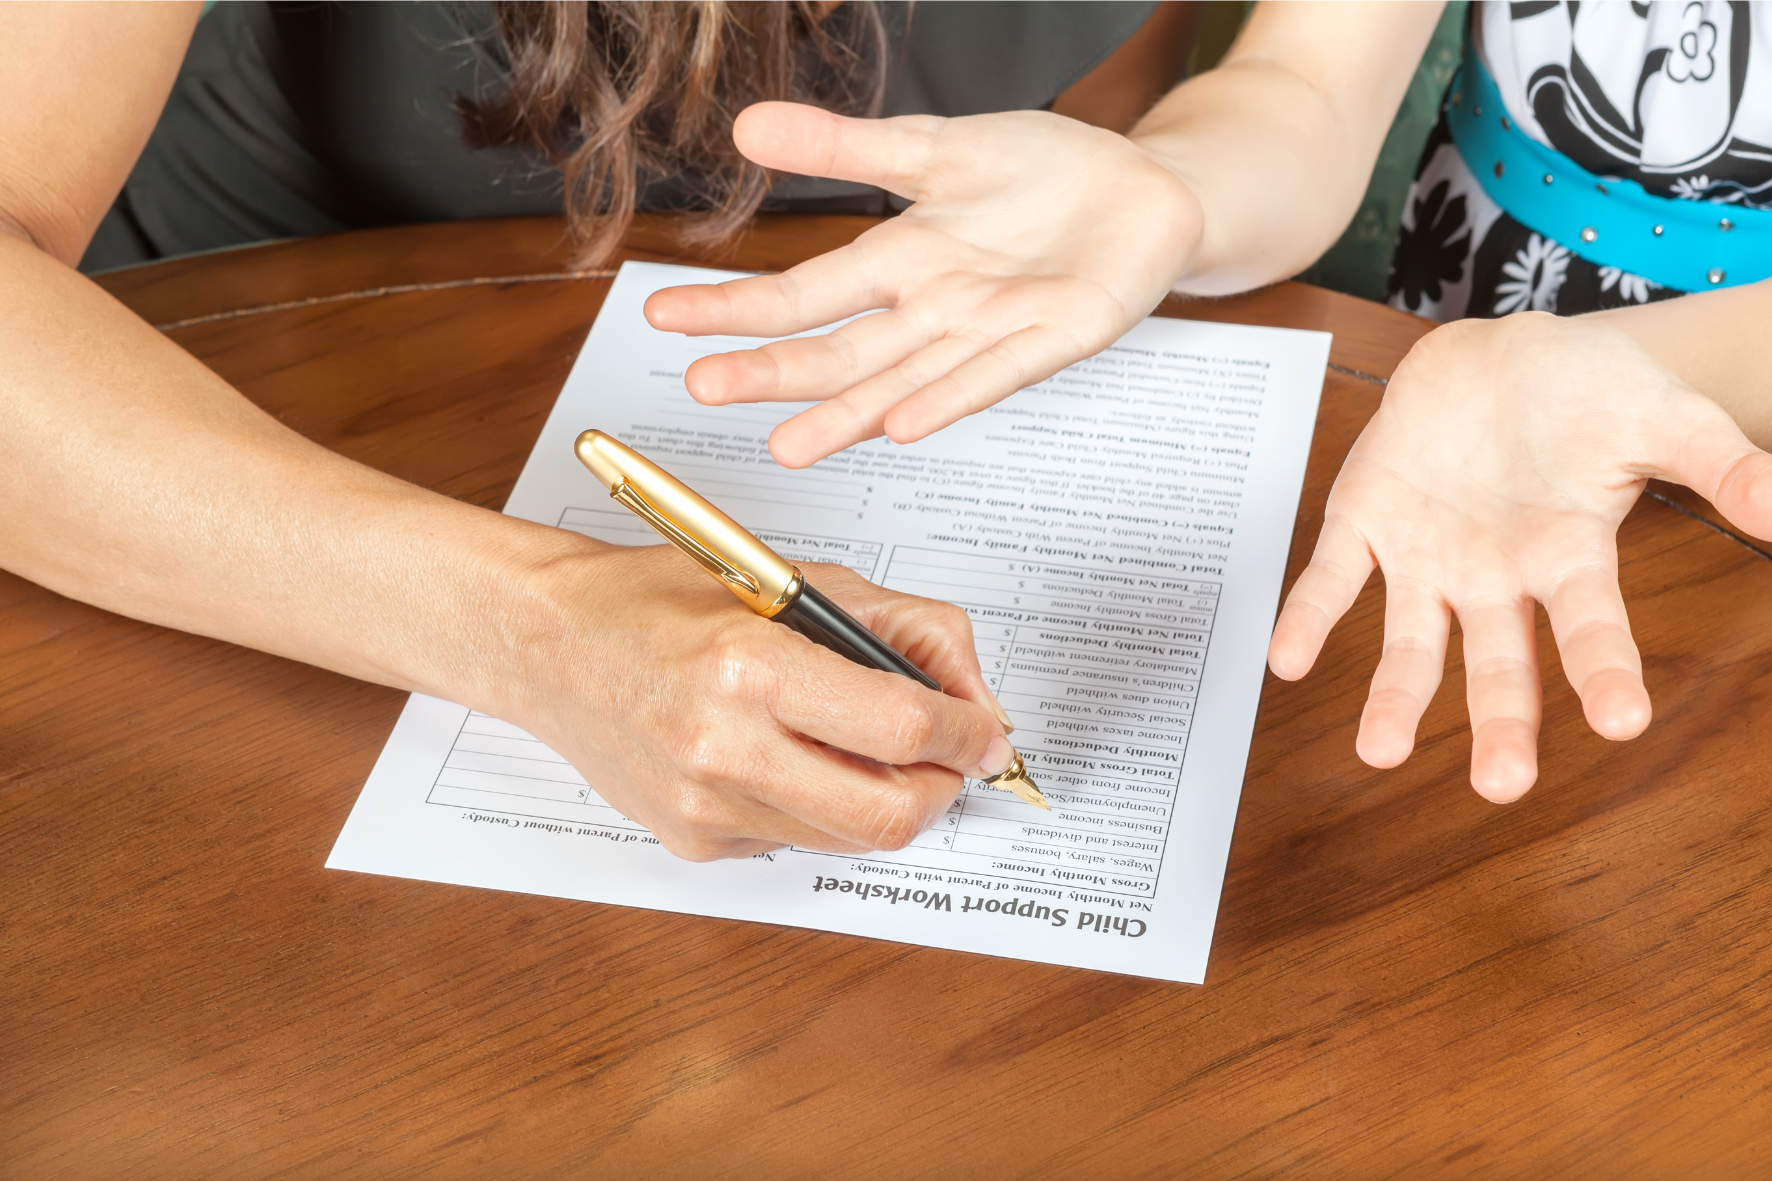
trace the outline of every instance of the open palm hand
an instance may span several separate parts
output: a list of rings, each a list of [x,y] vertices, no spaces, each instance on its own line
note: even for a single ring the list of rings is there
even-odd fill
[[[784,102],[747,108],[735,123],[735,141],[748,157],[773,169],[874,184],[915,201],[905,213],[864,233],[853,243],[777,275],[661,291],[648,300],[646,315],[657,328],[696,335],[787,336],[874,311],[830,333],[697,360],[684,379],[700,402],[820,401],[776,428],[769,446],[784,466],[803,467],[865,439],[886,435],[899,442],[915,441],[1112,344],[1156,305],[1185,266],[1200,234],[1200,209],[1186,185],[1158,160],[1123,137],[1052,114],[1027,111],[949,119],[924,115],[862,121]]]
[[[1487,799],[1507,803],[1535,783],[1541,700],[1534,628],[1535,602],[1545,606],[1565,670],[1593,730],[1610,739],[1633,738],[1649,724],[1651,709],[1617,579],[1616,530],[1649,477],[1690,485],[1747,533],[1772,538],[1772,456],[1756,450],[1722,408],[1679,381],[1625,334],[1599,323],[1532,314],[1450,324],[1423,338],[1400,366],[1379,410],[1357,441],[1335,483],[1313,559],[1287,597],[1270,648],[1270,665],[1279,677],[1296,680],[1310,670],[1327,635],[1378,565],[1387,583],[1384,647],[1361,722],[1357,751],[1371,766],[1395,767],[1412,751],[1417,723],[1439,685],[1453,612],[1463,630],[1469,711],[1473,733],[1472,784]]]

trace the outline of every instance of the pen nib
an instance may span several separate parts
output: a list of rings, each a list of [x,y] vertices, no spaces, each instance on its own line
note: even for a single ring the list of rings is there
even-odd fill
[[[1009,766],[996,775],[981,781],[987,786],[1012,792],[1025,802],[1046,810],[1051,810],[1042,793],[1027,773],[1022,757],[1017,753]]]

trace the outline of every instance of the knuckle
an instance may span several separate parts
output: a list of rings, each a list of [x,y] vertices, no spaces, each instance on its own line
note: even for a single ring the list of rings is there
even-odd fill
[[[673,855],[683,860],[703,863],[721,859],[729,855],[735,842],[725,839],[702,834],[660,831],[655,834],[664,848]]]
[[[1383,655],[1388,656],[1395,655],[1400,658],[1409,659],[1421,656],[1431,656],[1434,651],[1433,645],[1425,638],[1412,634],[1398,634],[1385,643]]]
[[[973,627],[971,618],[964,609],[949,603],[939,603],[936,618],[938,625],[955,633],[956,637],[970,645],[973,641]]]
[[[844,380],[852,384],[864,375],[864,360],[854,341],[839,330],[826,336],[831,356]]]
[[[1475,660],[1468,665],[1468,679],[1472,681],[1490,680],[1531,679],[1532,669],[1526,660],[1518,656],[1497,655]]]
[[[757,389],[779,392],[790,383],[790,376],[784,365],[784,359],[768,347],[754,351],[755,359],[749,367]]]
[[[1034,383],[1024,360],[1012,345],[1007,343],[999,343],[984,351],[981,355],[998,363],[1006,377],[999,379],[998,385],[1006,385],[1016,388],[1023,388]]]
[[[784,629],[760,632],[755,619],[748,618],[722,629],[712,637],[705,652],[702,678],[708,704],[713,709],[726,715],[748,712],[771,701],[776,688],[780,684],[779,665],[786,636],[773,634]]]
[[[748,637],[729,628],[721,630],[714,638],[707,649],[705,679],[709,692],[720,698],[742,697],[755,681],[756,652]]]
[[[831,585],[842,584],[846,589],[860,585],[869,586],[873,585],[849,568],[838,564],[819,562],[801,563],[802,572],[811,580],[815,580],[821,589]]]
[[[982,352],[998,342],[1000,334],[987,331],[975,323],[968,323],[955,327],[950,327],[944,335],[962,342],[967,347],[977,352]]]
[[[921,695],[911,695],[903,699],[895,708],[896,722],[888,748],[889,762],[902,765],[922,762],[940,728],[935,706]]]
[[[1570,630],[1562,646],[1593,642],[1620,648],[1628,647],[1634,651],[1635,644],[1628,626],[1609,618],[1596,618],[1586,620]]]
[[[701,801],[704,786],[724,786],[730,784],[735,777],[730,743],[726,734],[715,725],[702,725],[682,743],[676,754],[678,766],[688,783],[680,794],[679,803],[689,807],[691,799]],[[704,802],[697,802],[696,808],[704,806]]]
[[[953,327],[952,319],[934,304],[925,302],[914,304],[902,303],[887,313],[895,324],[902,327],[912,343],[912,348],[921,348],[949,334]]]
[[[670,804],[676,832],[698,839],[708,839],[723,836],[729,819],[729,810],[716,793],[691,785],[687,785],[677,792]]]
[[[863,836],[873,848],[891,851],[902,849],[924,831],[929,821],[928,808],[920,793],[907,784],[898,787],[883,789],[872,805],[863,826]]]
[[[915,355],[902,362],[891,372],[896,381],[899,394],[905,396],[928,385],[944,374],[947,370],[929,363],[928,359]]]

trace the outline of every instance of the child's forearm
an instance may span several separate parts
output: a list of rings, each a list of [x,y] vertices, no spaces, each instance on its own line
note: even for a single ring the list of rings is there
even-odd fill
[[[1183,84],[1156,106],[1129,134],[1134,142],[1163,161],[1196,193],[1203,211],[1203,237],[1176,289],[1199,294],[1231,293],[1287,278],[1309,265],[1333,243],[1355,213],[1387,131],[1439,18],[1441,4],[1259,4],[1222,65]]]

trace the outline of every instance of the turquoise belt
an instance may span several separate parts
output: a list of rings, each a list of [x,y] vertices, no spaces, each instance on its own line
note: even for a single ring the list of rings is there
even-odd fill
[[[1634,181],[1598,176],[1521,132],[1510,119],[1493,80],[1474,52],[1467,51],[1465,63],[1453,80],[1448,118],[1452,139],[1483,190],[1518,223],[1552,239],[1594,264],[1616,267],[1672,289],[1688,292],[1745,284],[1772,277],[1772,210],[1655,196]]]

